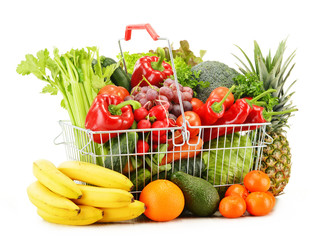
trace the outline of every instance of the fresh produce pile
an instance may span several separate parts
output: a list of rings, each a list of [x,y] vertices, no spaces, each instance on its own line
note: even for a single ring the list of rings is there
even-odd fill
[[[295,51],[282,63],[285,47],[285,41],[281,42],[273,58],[270,53],[264,58],[256,41],[254,64],[239,46],[249,66],[236,56],[244,68],[239,67],[240,73],[221,62],[201,60],[206,51],[201,51],[199,58],[191,51],[187,41],[181,41],[179,49],[173,50],[175,69],[171,67],[169,50],[160,48],[137,54],[124,53],[126,72],[123,68],[122,56],[118,55],[118,61],[101,55],[96,47],[89,47],[85,49],[73,49],[61,55],[56,48],[51,58],[47,49],[38,52],[36,56],[30,54],[17,66],[17,73],[24,75],[32,74],[47,83],[42,92],[54,95],[61,93],[62,97],[61,106],[67,110],[72,125],[92,132],[93,150],[96,155],[96,165],[79,161],[67,162],[52,171],[45,170],[54,166],[46,161],[34,162],[34,174],[39,180],[27,189],[31,202],[38,207],[38,214],[48,221],[67,224],[89,224],[94,222],[119,221],[135,218],[143,213],[150,219],[156,221],[169,221],[179,216],[185,209],[195,216],[211,216],[218,210],[225,217],[241,217],[246,211],[252,215],[264,215],[269,213],[274,205],[274,197],[280,194],[288,182],[290,175],[291,157],[289,145],[284,133],[289,118],[296,109],[289,100],[294,93],[288,93],[295,81],[285,90],[285,84],[294,66],[290,64],[295,55]],[[268,133],[271,137],[264,140],[269,143],[262,151],[262,157],[257,153],[258,138],[266,137],[258,129],[262,123],[267,123]],[[261,190],[259,182],[253,189],[249,184],[258,173],[251,170],[257,167],[262,170],[259,178],[269,180]],[[74,144],[81,150],[87,143],[74,131]],[[225,198],[221,199],[218,189],[213,186],[232,186],[225,190]],[[140,194],[138,202],[130,192],[133,185],[133,190]],[[76,185],[71,179],[79,180],[90,185]],[[57,208],[58,216],[50,214]],[[58,186],[63,181],[68,183],[63,187]],[[114,199],[123,200],[121,206]],[[114,185],[103,185],[105,180]],[[243,193],[239,197],[231,192]],[[174,69],[177,74],[177,82],[174,78]],[[66,195],[58,190],[74,195]],[[45,180],[54,179],[54,183]],[[54,198],[59,205],[54,205]],[[44,170],[39,171],[41,165]]]

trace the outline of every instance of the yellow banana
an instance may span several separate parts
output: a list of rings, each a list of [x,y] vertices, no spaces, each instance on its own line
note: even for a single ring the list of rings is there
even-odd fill
[[[126,206],[131,203],[134,199],[132,194],[125,190],[99,187],[84,185],[78,185],[83,194],[81,198],[73,200],[76,204],[79,204],[91,206],[103,208],[117,208]]]
[[[66,198],[51,191],[40,183],[39,181],[34,182],[28,186],[27,191],[28,196],[30,200],[36,207],[41,209],[45,211],[50,214],[59,216],[63,217],[64,216],[75,216],[79,214],[80,210],[80,208],[74,203],[70,200]]]
[[[100,209],[89,206],[79,206],[81,210],[79,214],[75,216],[66,216],[62,217],[50,214],[39,208],[37,210],[38,215],[42,217],[45,220],[52,223],[68,225],[88,225],[93,223],[103,218],[103,211]]]
[[[80,198],[82,194],[76,183],[71,179],[60,171],[58,170],[54,164],[47,160],[41,159],[42,160],[38,160],[33,163],[33,173],[40,183],[41,183],[49,189],[54,192],[63,196],[71,199],[75,199]]]
[[[58,169],[72,179],[77,180],[91,184],[96,186],[108,188],[116,188],[125,190],[129,191],[133,188],[133,183],[124,175],[120,173],[104,167],[90,163],[86,162],[74,161],[65,161],[59,165]]]
[[[142,202],[135,200],[134,202],[129,204],[128,206],[119,208],[100,208],[104,211],[104,215],[102,219],[98,220],[98,222],[113,222],[124,221],[134,219],[141,215],[145,210],[145,204]]]

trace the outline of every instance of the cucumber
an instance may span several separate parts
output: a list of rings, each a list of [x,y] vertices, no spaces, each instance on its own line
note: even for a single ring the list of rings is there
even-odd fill
[[[119,66],[114,72],[111,77],[111,81],[117,86],[121,86],[125,88],[129,91],[131,90],[131,82],[130,78],[126,72]],[[102,65],[103,67],[107,67],[108,66],[116,63],[116,61],[111,58],[106,57],[101,59],[103,60]]]

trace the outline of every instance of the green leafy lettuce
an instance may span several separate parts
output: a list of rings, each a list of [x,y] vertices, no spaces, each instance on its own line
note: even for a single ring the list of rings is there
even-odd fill
[[[205,148],[210,150],[204,152],[202,156],[206,169],[204,176],[208,181],[214,185],[221,185],[232,184],[237,182],[241,182],[244,176],[252,169],[253,163],[253,149],[252,145],[251,140],[247,135],[242,135],[238,133],[234,133],[226,136],[222,136],[218,138],[218,141],[214,139],[211,143],[209,142],[205,143]]]

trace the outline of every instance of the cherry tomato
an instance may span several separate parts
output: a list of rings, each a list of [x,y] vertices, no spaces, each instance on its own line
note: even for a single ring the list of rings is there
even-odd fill
[[[134,111],[134,120],[138,122],[143,119],[145,119],[148,114],[149,114],[148,110],[143,107],[139,108]]]
[[[234,218],[241,217],[246,211],[246,204],[245,200],[241,197],[237,195],[231,195],[233,196],[229,196],[225,197],[220,201],[219,208],[220,213],[225,217],[230,218]]]
[[[166,112],[165,108],[161,105],[157,105],[153,107],[149,110],[149,116],[150,118],[154,117],[156,121],[157,120],[164,120],[166,117],[167,112]]]
[[[151,128],[152,125],[150,121],[146,119],[144,119],[140,120],[137,124],[137,129],[147,129]],[[144,132],[146,132],[145,130]]]
[[[204,104],[200,99],[196,98],[192,98],[191,101],[192,107],[192,111],[193,111],[195,112],[198,108]]]
[[[269,176],[265,173],[261,171],[257,170],[253,170],[246,174],[246,175],[244,178],[244,186],[251,192],[267,192],[270,187],[270,180]]]
[[[219,87],[215,89],[214,89],[211,93],[208,99],[217,99],[217,101],[221,101],[227,93],[230,90],[226,87]],[[234,97],[232,93],[230,93],[228,97],[226,99],[223,105],[224,105],[226,110],[234,103]]]
[[[101,94],[107,93],[105,94],[115,95],[121,97],[122,100],[126,99],[124,98],[130,95],[127,89],[124,88],[124,87],[112,85],[107,85],[100,89],[98,95]]]
[[[251,192],[246,199],[246,202],[247,210],[251,215],[258,216],[262,216],[266,215],[272,210],[273,206],[273,201],[271,200],[271,196],[270,196],[265,192]]]
[[[187,111],[183,113],[185,118],[188,122],[190,126],[194,127],[201,126],[201,120],[198,114],[192,111]],[[187,125],[187,129],[190,133],[190,138],[191,138],[198,135],[200,130],[199,128],[191,128],[188,126]],[[176,122],[177,126],[182,126],[183,124],[183,118],[181,114],[177,119]]]
[[[150,147],[149,148],[149,144],[146,141],[142,140],[138,140],[137,142],[136,149],[138,154],[139,152],[139,155],[143,155],[148,152]]]
[[[237,195],[243,198],[243,199],[247,199],[246,198],[249,194],[249,193],[245,187],[239,184],[234,184],[232,185],[227,189],[225,193],[225,197],[235,195]]]

